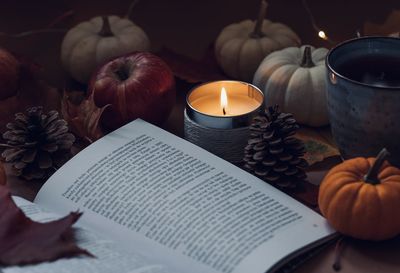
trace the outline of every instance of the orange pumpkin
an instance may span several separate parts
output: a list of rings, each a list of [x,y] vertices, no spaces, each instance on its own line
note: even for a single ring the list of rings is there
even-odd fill
[[[356,158],[345,161],[332,169],[329,172],[323,180],[320,187],[318,201],[321,212],[327,219],[330,224],[338,231],[342,233],[356,238],[376,241],[392,238],[400,233],[400,169],[390,165],[385,159],[389,154],[384,148],[379,154],[377,158]]]
[[[4,167],[2,163],[0,163],[0,185],[6,185],[7,180],[6,173]]]

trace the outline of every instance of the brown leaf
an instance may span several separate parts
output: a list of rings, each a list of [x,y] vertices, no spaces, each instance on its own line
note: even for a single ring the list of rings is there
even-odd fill
[[[19,67],[17,83],[17,92],[11,96],[0,100],[0,133],[4,133],[6,130],[6,124],[14,119],[15,113],[24,112],[27,108],[38,105],[43,106],[44,111],[59,110],[60,108],[60,96],[58,90],[50,86],[46,83],[38,76],[39,66],[36,64],[20,56],[15,56],[19,63]]]
[[[72,212],[67,216],[61,219],[55,221],[44,223],[35,222],[26,217],[24,213],[16,206],[12,199],[8,189],[4,186],[0,186],[0,265],[17,265],[30,264],[48,261],[52,261],[62,257],[69,257],[79,255],[93,256],[88,251],[80,248],[74,242],[72,225],[79,219],[81,213]]]
[[[302,127],[297,133],[296,137],[302,140],[304,143],[306,150],[304,157],[310,166],[327,158],[335,156],[341,156],[338,150],[335,146],[330,138],[330,133],[329,128],[320,129],[314,129]]]
[[[206,52],[205,56],[199,61],[192,59],[188,57],[175,52],[167,48],[163,48],[156,54],[166,62],[173,72],[176,77],[184,80],[189,83],[199,83],[217,80],[223,80],[228,79],[222,72],[219,67],[216,61],[213,49],[211,46]]]
[[[393,10],[387,18],[383,24],[375,24],[370,22],[366,22],[364,25],[363,34],[367,36],[374,35],[389,35],[395,37],[398,37],[398,35],[394,35],[400,31],[400,10]]]
[[[64,93],[62,101],[62,112],[63,118],[67,121],[69,125],[71,130],[76,136],[88,141],[90,143],[100,138],[104,135],[99,123],[101,117],[104,111],[109,105],[99,108],[96,106],[93,100],[93,93],[89,98],[85,99],[79,100],[74,92]]]

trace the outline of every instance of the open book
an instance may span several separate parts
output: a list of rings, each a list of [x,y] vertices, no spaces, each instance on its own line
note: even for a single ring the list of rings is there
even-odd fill
[[[13,198],[30,218],[40,221],[47,221],[77,210],[85,212],[78,223],[78,244],[93,253],[97,258],[83,257],[63,259],[54,262],[22,267],[8,267],[3,269],[4,273],[27,272],[50,272],[189,273],[253,273],[272,272],[290,257],[330,239],[336,234],[328,225],[324,218],[290,197],[248,173],[192,144],[141,120],[136,120],[102,138],[82,151],[60,169],[45,183],[33,203],[17,197]]]

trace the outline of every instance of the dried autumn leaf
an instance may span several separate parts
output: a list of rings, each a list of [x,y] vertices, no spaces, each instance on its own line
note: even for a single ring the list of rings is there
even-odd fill
[[[393,10],[386,19],[384,23],[382,24],[375,24],[370,22],[366,22],[364,25],[363,33],[367,36],[374,35],[388,35],[394,37],[398,37],[398,35],[400,27],[400,10]]]
[[[93,256],[88,251],[80,248],[74,242],[72,225],[78,220],[81,214],[74,212],[63,218],[55,221],[44,223],[35,222],[26,217],[24,213],[17,207],[12,199],[8,189],[4,186],[0,186],[0,265],[17,265],[30,264],[48,261],[52,261],[62,257],[69,257],[79,255]]]
[[[109,105],[100,108],[96,106],[93,100],[93,93],[89,98],[81,100],[80,102],[75,102],[77,101],[76,96],[74,98],[73,92],[68,94],[65,92],[62,101],[62,114],[64,118],[68,123],[72,132],[77,136],[88,141],[90,143],[100,138],[104,135],[99,123],[101,117],[104,111]]]
[[[339,150],[335,147],[330,139],[328,139],[330,134],[329,129],[315,129],[307,128],[303,127],[297,132],[296,137],[302,140],[304,143],[306,150],[304,157],[310,166],[327,158],[336,156],[340,156]]]
[[[171,69],[174,75],[178,78],[184,80],[189,83],[197,83],[218,80],[223,80],[228,79],[222,72],[217,63],[215,57],[214,52],[211,46],[206,52],[203,58],[199,61],[194,60],[186,56],[177,53],[167,48],[163,48],[156,54],[166,62]]]

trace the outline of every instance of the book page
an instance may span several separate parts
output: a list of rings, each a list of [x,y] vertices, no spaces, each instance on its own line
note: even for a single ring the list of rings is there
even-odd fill
[[[255,177],[198,147],[141,120],[136,120],[101,139],[84,150],[60,169],[44,186],[34,202],[65,212],[75,208],[85,212],[82,221],[124,245],[153,257],[163,263],[168,263],[186,272],[219,272],[228,273],[237,272],[260,273],[265,271],[287,255],[304,246],[333,233],[323,218],[298,202]]]
[[[34,265],[18,266],[13,266],[1,268],[0,272],[7,273],[52,273],[56,272],[61,273],[73,273],[77,272],[84,273],[108,273],[112,272],[127,273],[176,273],[175,269],[168,269],[165,265],[157,264],[142,256],[125,250],[118,246],[116,242],[106,239],[92,231],[86,229],[78,224],[75,224],[75,234],[78,245],[82,248],[89,250],[96,258],[81,256],[73,258],[62,258],[52,262],[47,262]],[[33,203],[18,197],[13,198],[18,207],[22,209],[27,216],[32,219],[39,222],[47,222],[61,218],[60,216],[44,209]]]

